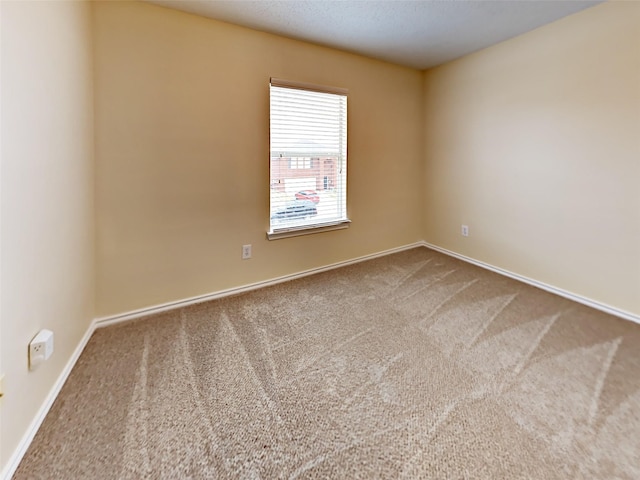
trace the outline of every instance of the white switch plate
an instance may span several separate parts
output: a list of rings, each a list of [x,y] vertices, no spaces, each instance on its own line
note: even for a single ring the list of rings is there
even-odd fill
[[[242,259],[250,259],[252,256],[252,247],[249,243],[248,245],[243,245],[242,248]]]
[[[469,236],[469,227],[466,225],[462,225],[461,228],[461,232],[462,236],[467,237]]]

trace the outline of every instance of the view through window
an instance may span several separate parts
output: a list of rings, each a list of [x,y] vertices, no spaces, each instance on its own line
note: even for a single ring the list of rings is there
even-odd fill
[[[272,79],[270,89],[270,233],[276,233],[339,224],[347,221],[346,200],[347,115],[347,101],[346,90],[318,87]]]

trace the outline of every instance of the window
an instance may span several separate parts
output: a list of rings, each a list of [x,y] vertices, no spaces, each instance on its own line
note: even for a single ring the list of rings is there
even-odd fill
[[[311,160],[311,158],[306,157],[291,157],[289,161],[289,168],[292,169],[308,169],[312,167]]]
[[[313,233],[323,230],[348,227],[346,202],[347,148],[347,92],[343,89],[316,86],[280,80],[271,78],[270,87],[270,239],[300,234]]]

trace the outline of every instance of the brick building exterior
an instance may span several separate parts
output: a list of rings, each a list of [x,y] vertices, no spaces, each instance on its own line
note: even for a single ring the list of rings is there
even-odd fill
[[[301,190],[311,189],[316,191],[327,190],[332,190],[337,184],[337,160],[332,157],[319,158],[301,157],[272,157],[271,160],[270,180],[271,188],[275,190],[291,192]]]

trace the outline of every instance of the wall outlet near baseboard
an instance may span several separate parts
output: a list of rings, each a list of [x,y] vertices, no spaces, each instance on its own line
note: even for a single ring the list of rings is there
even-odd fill
[[[462,236],[467,237],[469,236],[469,227],[466,225],[461,225],[461,232]]]
[[[252,256],[252,245],[248,244],[249,245],[243,245],[242,248],[242,259],[250,259]]]
[[[43,329],[35,336],[29,344],[29,368],[32,369],[47,360],[53,352],[54,346],[54,335],[52,331],[45,329]]]

